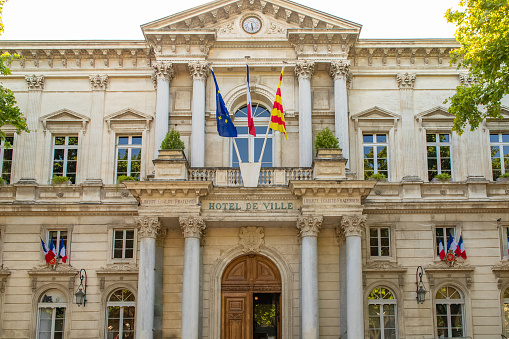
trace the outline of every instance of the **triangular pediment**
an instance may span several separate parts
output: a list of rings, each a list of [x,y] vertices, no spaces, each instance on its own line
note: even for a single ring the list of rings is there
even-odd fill
[[[354,120],[364,119],[375,120],[398,120],[401,116],[397,114],[382,108],[375,106],[373,107],[353,115],[350,117]]]
[[[452,114],[448,112],[446,108],[441,106],[438,106],[428,110],[420,113],[415,116],[415,119],[419,121],[425,120],[428,121],[450,121],[454,120],[455,116]]]
[[[323,30],[332,33],[359,33],[362,26],[356,23],[286,0],[218,0],[150,22],[141,26],[146,37],[150,35],[159,34],[159,38],[174,35],[171,39],[176,41],[179,34],[191,35],[196,34],[206,35],[210,33],[219,37],[226,34],[252,36],[244,31],[240,22],[245,18],[252,15],[261,18],[262,27],[255,37],[262,38],[267,35],[280,34],[287,37],[287,30],[294,30],[302,34],[307,33],[319,33]]]
[[[90,118],[78,113],[68,109],[63,108],[55,112],[50,113],[41,117],[40,120],[43,125],[43,131],[45,132],[51,127],[57,127],[68,128],[73,127],[79,128],[85,131],[87,124],[90,120]]]
[[[151,116],[131,108],[127,108],[109,115],[104,118],[108,126],[108,129],[111,130],[113,124],[131,125],[144,125],[148,131],[150,121],[154,118]]]

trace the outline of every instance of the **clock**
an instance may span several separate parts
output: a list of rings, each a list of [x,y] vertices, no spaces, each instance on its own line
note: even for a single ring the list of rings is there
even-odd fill
[[[250,34],[254,34],[260,31],[261,27],[261,22],[259,18],[253,16],[249,17],[248,17],[243,21],[242,26],[245,31]]]

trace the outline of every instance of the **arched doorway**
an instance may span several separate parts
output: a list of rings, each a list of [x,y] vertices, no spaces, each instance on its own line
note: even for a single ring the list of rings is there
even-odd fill
[[[275,264],[265,256],[251,254],[234,259],[226,268],[222,276],[221,295],[222,339],[281,339],[281,275]]]

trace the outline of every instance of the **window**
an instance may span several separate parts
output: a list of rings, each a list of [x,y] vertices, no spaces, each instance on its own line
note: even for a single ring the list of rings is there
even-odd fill
[[[113,259],[132,259],[134,251],[134,230],[114,230],[113,253]]]
[[[428,180],[431,181],[437,174],[446,173],[452,176],[451,167],[451,151],[450,134],[444,134],[434,133],[432,134],[426,134],[427,157],[428,171]]]
[[[436,256],[440,255],[439,254],[439,247],[440,241],[441,241],[443,245],[446,252],[447,252],[448,237],[451,235],[455,238],[455,227],[436,227],[435,229],[436,241]]]
[[[49,248],[50,240],[51,239],[52,240],[55,247],[56,253],[57,251],[57,256],[59,255],[60,243],[62,239],[67,252],[68,250],[68,241],[67,243],[68,235],[67,237],[68,232],[63,230],[49,230],[48,233],[48,238],[46,243]],[[67,256],[69,257],[68,253]]]
[[[13,155],[13,151],[12,146],[14,141],[14,137],[6,137],[6,141],[2,140],[0,143],[0,150],[1,154],[0,154],[2,162],[1,163],[1,177],[7,184],[11,183],[12,163]]]
[[[379,173],[384,175],[388,178],[388,147],[387,134],[364,134],[363,137],[364,166],[364,179],[368,179],[371,175],[375,173]]]
[[[397,301],[394,295],[390,290],[383,287],[377,287],[371,291],[368,297],[369,333],[369,339],[397,339],[397,317],[396,315]]]
[[[106,339],[135,339],[135,298],[132,292],[126,289],[120,289],[113,292],[108,301],[107,306],[107,318]]]
[[[65,176],[70,178],[70,181],[74,184],[76,181],[76,175],[78,151],[78,136],[54,136],[53,153],[53,161],[52,176]]]
[[[67,301],[64,295],[60,290],[52,289],[43,294],[40,298],[38,304],[37,331],[37,339],[63,339],[65,332],[65,317]]]
[[[504,291],[503,300],[503,307],[504,315],[504,335],[507,337],[509,337],[509,288],[508,288]]]
[[[248,134],[247,117],[247,105],[239,109],[235,114],[235,121],[238,134],[238,138],[235,138],[242,162],[258,162],[262,149],[268,126],[268,122],[271,114],[268,109],[259,104],[253,104],[252,111],[257,136],[253,137]],[[261,164],[262,167],[273,167],[273,130],[269,129],[267,140]],[[239,167],[239,160],[232,141],[231,150],[231,167]],[[251,145],[249,142],[249,138],[251,138]],[[249,144],[251,148],[249,151]]]
[[[464,311],[464,299],[459,291],[453,287],[447,286],[440,288],[436,294],[436,307],[437,327],[438,337],[451,337],[449,338],[463,337],[464,333],[464,319],[463,315]]]
[[[141,156],[142,136],[117,136],[116,155],[116,179],[120,176],[131,176],[140,179],[141,167]]]
[[[500,175],[504,173],[509,172],[509,134],[505,133],[491,133],[490,136],[491,156],[492,162],[492,168],[493,180],[496,180]]]
[[[390,231],[388,227],[370,227],[370,254],[372,257],[377,256],[383,256],[387,257],[390,256]]]
[[[508,258],[509,256],[509,252],[508,248],[509,242],[509,228],[508,226],[505,226],[501,227],[501,229],[502,233],[501,238],[502,247],[501,245],[502,253],[502,257]]]

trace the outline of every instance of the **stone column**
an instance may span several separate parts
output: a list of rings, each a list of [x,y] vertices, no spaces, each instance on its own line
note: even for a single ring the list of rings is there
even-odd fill
[[[346,339],[347,337],[347,315],[348,311],[347,304],[347,262],[346,239],[344,229],[340,226],[336,226],[336,237],[338,241],[339,247],[339,281],[340,311],[340,337]]]
[[[295,67],[295,73],[299,81],[299,167],[309,167],[312,165],[313,155],[312,124],[312,113],[311,90],[311,78],[314,72],[315,65],[314,62],[304,61],[298,61]]]
[[[347,310],[347,337],[353,339],[360,338],[364,338],[363,300],[362,265],[361,237],[367,215],[346,215],[342,217],[341,225],[344,231],[346,238],[346,271],[347,279],[346,288]]]
[[[156,241],[157,234],[161,229],[161,223],[157,217],[137,217],[135,220],[138,226],[138,236],[140,240],[139,269],[136,326],[136,339],[153,339],[154,317],[155,293],[155,263]]]
[[[335,135],[339,141],[340,148],[342,148],[342,155],[349,160],[349,129],[347,87],[347,80],[350,70],[350,61],[346,60],[340,60],[331,62],[330,69],[330,75],[334,81],[334,91],[335,113]]]
[[[403,73],[405,74],[397,74],[396,78],[400,92],[400,111],[402,123],[400,142],[399,144],[401,148],[394,153],[404,154],[404,158],[400,160],[403,165],[403,177],[416,177],[419,172],[418,164],[419,154],[417,150],[415,134],[417,130],[415,124],[415,120],[413,110],[413,92],[416,76],[415,74]],[[389,172],[391,173],[397,169],[390,167]],[[398,163],[393,159],[392,164]]]
[[[27,125],[31,132],[21,134],[21,147],[16,147],[23,150],[23,155],[21,163],[21,176],[20,183],[36,183],[36,166],[37,144],[37,135],[36,131],[38,126],[41,107],[41,98],[44,85],[44,76],[39,76],[33,75],[31,76],[25,76],[28,87],[28,103],[26,115],[26,119]]]
[[[201,217],[180,217],[179,220],[185,238],[184,261],[182,300],[182,321],[181,338],[192,339],[198,339],[199,335],[199,321],[200,299],[200,240],[202,233],[206,227],[204,221]]]
[[[301,327],[302,339],[319,339],[319,333],[318,293],[317,246],[317,238],[324,217],[298,217],[297,226],[302,240],[301,249],[301,256],[302,260],[301,267]]]
[[[205,153],[205,91],[206,79],[209,73],[209,63],[205,62],[190,62],[188,65],[193,81],[192,117],[192,126],[190,152],[191,150],[191,167],[204,167]]]
[[[108,79],[108,75],[90,75],[89,78],[92,92],[91,99],[91,105],[90,124],[87,135],[87,145],[88,153],[85,160],[87,164],[86,181],[87,184],[102,184],[101,174],[102,144],[103,133],[105,100],[105,92],[107,87]],[[94,160],[99,159],[99,162]]]
[[[154,158],[158,158],[158,151],[160,148],[162,142],[165,137],[169,127],[169,119],[170,101],[169,86],[170,82],[174,75],[172,63],[159,61],[153,64],[154,74],[156,78],[157,84],[156,112],[154,134],[155,132],[154,147]]]

